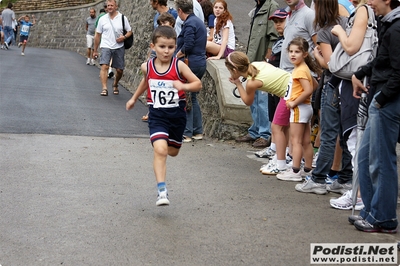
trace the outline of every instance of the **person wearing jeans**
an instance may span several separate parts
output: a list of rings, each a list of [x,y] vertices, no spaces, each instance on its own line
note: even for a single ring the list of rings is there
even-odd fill
[[[197,101],[198,92],[190,92],[191,102],[191,109],[186,111],[187,117],[186,127],[184,132],[184,136],[191,138],[197,139],[201,137],[203,132],[202,121],[202,116],[200,106],[198,100]],[[204,67],[191,68],[192,71],[200,80],[204,74],[206,70],[206,66],[202,66]]]
[[[14,20],[15,20],[15,14],[13,10],[12,9],[13,5],[10,1],[10,3],[8,3],[7,8],[4,9],[1,14],[2,18],[3,27],[4,35],[4,45],[7,50],[13,39],[14,33],[12,25]]]
[[[361,196],[365,206],[361,211],[359,216],[350,216],[349,221],[354,224],[355,228],[364,232],[396,233],[398,224],[397,214],[398,186],[398,179],[396,145],[399,140],[400,122],[400,51],[395,43],[400,39],[400,2],[396,0],[370,0],[370,4],[376,15],[380,17],[381,25],[379,33],[379,41],[377,55],[373,61],[362,67],[352,75],[353,91],[353,96],[359,99],[362,92],[371,92],[371,89],[376,91],[368,110],[368,121],[361,142],[358,158],[359,177]],[[361,81],[367,76],[370,76],[370,88],[366,88]]]
[[[253,104],[250,107],[253,123],[248,130],[249,135],[255,140],[261,138],[264,140],[270,140],[271,135],[270,130],[270,124],[268,112],[268,93],[260,91],[256,91]],[[254,147],[264,147],[264,145],[258,145],[255,143]],[[258,141],[263,143],[266,141]]]
[[[193,3],[198,1],[186,0],[176,0],[175,3],[179,18],[184,22],[177,38],[177,50],[176,57],[182,59],[189,67],[200,80],[206,71],[206,53],[207,31],[203,20],[196,16],[193,12]],[[185,131],[184,130],[183,142],[190,142],[194,139],[203,139],[202,117],[200,107],[197,98],[197,93],[191,93],[186,96],[191,98],[191,107],[187,108],[187,121]],[[189,103],[190,106],[190,99],[187,99]]]
[[[372,225],[378,224],[382,227],[391,229],[396,228],[398,223],[396,213],[398,189],[398,177],[396,161],[396,144],[399,134],[400,127],[399,123],[400,119],[400,93],[392,101],[384,106],[384,108],[379,108],[376,100],[374,99],[369,108],[369,117],[359,150],[358,162],[359,166],[359,178],[361,194],[365,207],[359,215]]]

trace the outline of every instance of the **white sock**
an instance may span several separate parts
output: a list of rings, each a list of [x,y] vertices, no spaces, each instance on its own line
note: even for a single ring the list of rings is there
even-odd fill
[[[279,170],[282,170],[287,168],[286,164],[286,160],[277,160],[277,166]]]
[[[276,144],[272,142],[270,146],[270,149],[274,151],[276,151]]]

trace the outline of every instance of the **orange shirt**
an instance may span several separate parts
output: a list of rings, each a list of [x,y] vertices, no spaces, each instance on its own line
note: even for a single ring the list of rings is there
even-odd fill
[[[304,90],[301,85],[300,80],[301,79],[307,79],[310,83],[311,87],[313,85],[311,73],[309,68],[304,61],[303,63],[296,67],[294,69],[292,73],[292,81],[293,79],[292,89],[289,101],[293,101],[299,97],[304,91]],[[311,94],[310,97],[303,103],[306,104],[311,104]]]

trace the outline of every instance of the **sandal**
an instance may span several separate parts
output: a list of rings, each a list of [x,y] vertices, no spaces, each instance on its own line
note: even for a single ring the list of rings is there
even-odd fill
[[[100,95],[103,96],[108,96],[108,90],[106,89],[104,89],[102,90]]]
[[[113,94],[115,95],[119,95],[118,83],[117,85],[113,85]]]

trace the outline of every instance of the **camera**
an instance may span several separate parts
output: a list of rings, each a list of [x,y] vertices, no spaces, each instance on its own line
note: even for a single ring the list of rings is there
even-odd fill
[[[233,94],[236,98],[240,98],[240,93],[239,95],[238,89],[236,86],[232,91]],[[241,81],[242,83],[246,81],[248,79],[243,77],[242,77]]]

